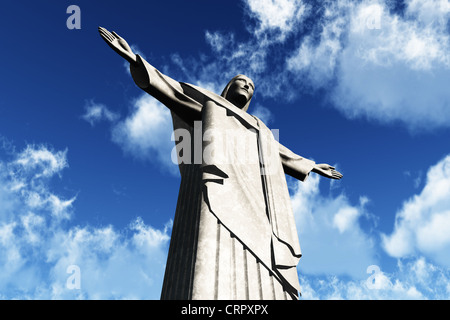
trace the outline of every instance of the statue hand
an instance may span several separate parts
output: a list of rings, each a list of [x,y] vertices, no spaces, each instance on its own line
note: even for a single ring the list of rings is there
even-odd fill
[[[335,168],[327,164],[316,164],[312,171],[321,175],[322,176],[333,179],[337,179],[337,180],[341,179],[343,175],[339,172],[335,170]]]
[[[113,30],[112,34],[111,32],[104,28],[100,27],[98,28],[100,35],[109,46],[120,55],[129,62],[132,63],[136,62],[136,55],[132,51],[130,47],[126,41],[116,33]]]

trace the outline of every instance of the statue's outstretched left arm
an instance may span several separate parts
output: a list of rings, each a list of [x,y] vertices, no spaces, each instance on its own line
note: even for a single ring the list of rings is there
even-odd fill
[[[302,157],[296,154],[283,145],[279,143],[279,151],[285,173],[299,180],[303,181],[306,179],[310,172],[314,172],[322,176],[333,179],[341,179],[343,175],[339,172],[335,170],[333,166],[326,164],[317,164],[313,161]]]

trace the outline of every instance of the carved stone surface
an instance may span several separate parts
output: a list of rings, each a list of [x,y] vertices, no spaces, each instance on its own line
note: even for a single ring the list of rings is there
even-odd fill
[[[255,88],[252,80],[243,75],[238,75],[228,83],[221,96],[193,85],[179,82],[161,73],[138,55],[133,53],[123,38],[102,28],[98,28],[102,37],[117,53],[130,62],[130,70],[136,84],[143,90],[153,96],[169,108],[172,114],[181,181],[161,299],[297,299],[300,289],[296,267],[301,255],[297,232],[285,177],[285,173],[304,181],[312,171],[328,178],[339,179],[343,176],[328,164],[317,164],[294,153],[279,143],[262,121],[247,112]]]

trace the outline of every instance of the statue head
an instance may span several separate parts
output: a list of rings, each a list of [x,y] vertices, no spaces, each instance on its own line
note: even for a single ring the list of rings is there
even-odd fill
[[[226,86],[221,95],[223,97],[238,107],[245,111],[247,111],[252,97],[254,92],[254,84],[252,80],[246,76],[240,74],[231,79],[230,81]]]

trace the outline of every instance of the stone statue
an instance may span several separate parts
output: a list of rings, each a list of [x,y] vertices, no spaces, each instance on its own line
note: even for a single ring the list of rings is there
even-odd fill
[[[133,53],[126,41],[116,33],[99,27],[100,35],[112,49],[129,62],[132,76],[136,84],[171,110],[176,141],[178,132],[185,132],[202,137],[200,142],[183,139],[176,145],[181,176],[181,181],[162,291],[161,299],[297,299],[300,288],[296,267],[301,256],[299,241],[285,177],[285,173],[303,182],[312,171],[330,179],[340,179],[343,175],[327,164],[317,164],[294,153],[279,143],[262,121],[246,112],[255,88],[252,80],[243,75],[238,75],[231,80],[220,95],[190,84],[179,82],[161,73],[141,57]],[[191,143],[192,150],[186,150],[186,143]],[[192,151],[189,157],[185,152]]]

